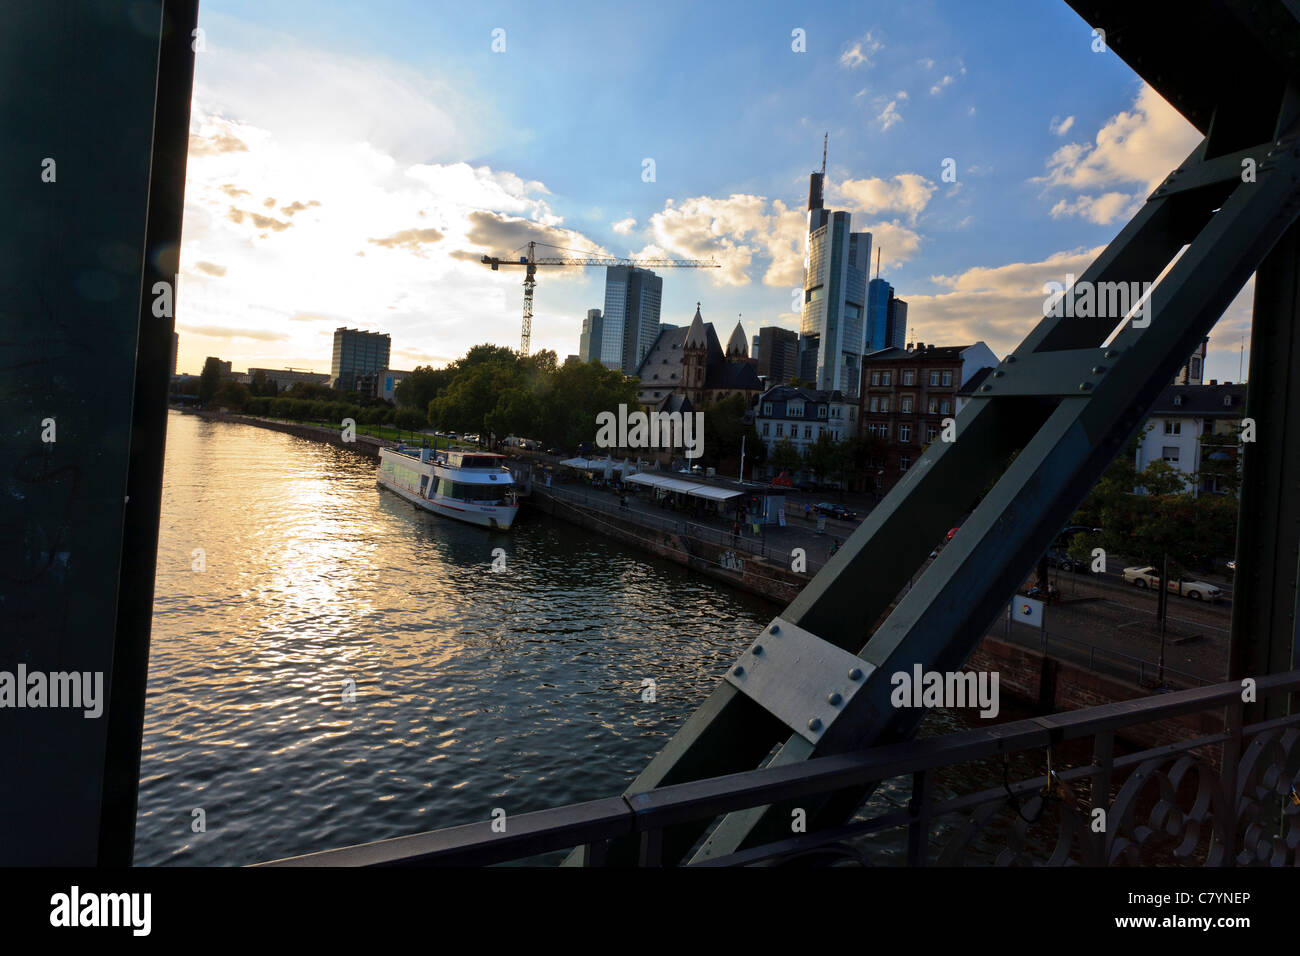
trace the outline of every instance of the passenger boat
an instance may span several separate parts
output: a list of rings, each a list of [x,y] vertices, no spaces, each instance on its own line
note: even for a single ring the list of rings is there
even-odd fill
[[[504,463],[504,456],[472,450],[438,450],[399,446],[381,449],[377,483],[420,507],[449,518],[502,531],[509,529],[518,511],[518,501],[512,475]]]

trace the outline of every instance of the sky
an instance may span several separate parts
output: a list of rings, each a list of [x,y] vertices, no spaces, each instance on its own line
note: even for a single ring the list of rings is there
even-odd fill
[[[177,314],[178,371],[197,373],[208,355],[248,366],[329,371],[333,329],[342,326],[390,333],[394,369],[445,365],[479,343],[519,347],[523,269],[483,266],[482,254],[508,256],[532,239],[568,250],[632,257],[713,258],[718,269],[663,268],[662,322],[687,325],[697,304],[724,341],[739,320],[750,338],[766,324],[798,330],[794,290],[802,284],[808,175],[822,166],[823,135],[828,135],[826,205],[851,212],[854,231],[871,231],[882,275],[909,304],[907,339],[945,346],[984,340],[999,356],[1012,350],[1042,317],[1045,283],[1079,275],[1201,137],[1111,51],[1095,52],[1091,28],[1063,3],[1033,0],[770,3],[484,3],[203,0],[200,10]],[[531,348],[575,355],[585,311],[603,306],[604,268],[540,267],[535,297]],[[1243,333],[1248,366],[1250,283],[1212,332],[1206,377],[1238,382]]]

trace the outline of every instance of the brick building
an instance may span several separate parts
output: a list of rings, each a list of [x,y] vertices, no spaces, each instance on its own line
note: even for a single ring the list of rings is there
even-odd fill
[[[954,417],[964,404],[963,386],[997,364],[997,358],[983,341],[971,345],[942,347],[918,343],[912,348],[887,348],[864,356],[860,393],[859,434],[874,447],[867,466],[867,487],[874,487],[879,495],[887,492],[922,454],[926,446],[940,436],[945,418]]]

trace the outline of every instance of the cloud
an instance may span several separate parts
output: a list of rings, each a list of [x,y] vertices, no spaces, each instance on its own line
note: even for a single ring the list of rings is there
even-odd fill
[[[221,191],[232,198],[236,198],[241,195],[246,196],[251,195],[247,190],[237,187],[233,184],[226,184],[220,187]]]
[[[616,234],[625,235],[631,233],[636,226],[637,219],[629,217],[610,224],[612,229]]]
[[[898,112],[896,108],[897,99],[888,101],[888,103],[877,117],[879,123],[882,131],[886,131],[894,125],[902,121],[902,117]]]
[[[1049,125],[1049,130],[1053,135],[1062,136],[1066,134],[1073,126],[1075,119],[1074,115],[1071,115],[1062,120],[1054,116]]]
[[[862,65],[870,68],[873,64],[871,57],[884,48],[882,43],[875,38],[869,30],[861,39],[846,47],[842,53],[839,62],[843,66],[852,70]]]
[[[224,276],[227,271],[226,267],[209,262],[201,261],[195,264],[195,270],[201,272],[214,276]]]
[[[1143,200],[1127,193],[1111,191],[1097,197],[1079,196],[1074,201],[1060,200],[1051,208],[1050,215],[1054,218],[1060,218],[1064,216],[1078,216],[1096,224],[1104,225],[1121,218],[1131,218]]]
[[[248,151],[248,145],[227,129],[201,128],[199,132],[191,132],[189,139],[189,148],[188,152],[190,156],[206,156]]]
[[[928,70],[932,69],[935,65],[936,61],[932,58],[927,57],[917,60],[917,65],[921,66],[923,69]]]
[[[882,263],[884,267],[893,268],[900,266],[919,252],[922,240],[919,234],[896,220],[890,221],[881,221],[861,226],[855,224],[854,231],[869,231],[873,236],[872,260],[878,250],[882,253]],[[873,261],[869,266],[874,267]],[[889,259],[883,258],[887,254]]]
[[[763,196],[734,194],[722,199],[704,196],[690,198],[678,203],[668,202],[663,210],[651,216],[648,226],[653,241],[637,256],[669,255],[687,258],[715,258],[722,268],[708,273],[714,281],[724,285],[740,286],[751,282],[751,268],[756,257],[771,260],[761,276],[765,285],[783,287],[801,285],[803,278],[803,260],[807,229],[806,214],[777,200],[770,202]]]
[[[946,74],[930,88],[930,95],[937,96],[945,88],[950,85],[955,81],[953,76]]]
[[[372,244],[391,249],[403,248],[414,253],[419,256],[424,257],[424,246],[435,243],[441,240],[444,234],[438,230],[433,228],[419,229],[412,228],[399,231],[385,238],[371,238],[367,240]]]
[[[1047,175],[1033,180],[1051,187],[1061,187],[1079,190],[1125,184],[1137,184],[1148,192],[1161,182],[1172,168],[1176,167],[1200,140],[1202,136],[1151,87],[1144,84],[1136,96],[1133,107],[1110,118],[1097,133],[1093,143],[1072,143],[1061,146],[1047,161]]]
[[[455,258],[479,263],[482,254],[501,255],[517,250],[522,254],[522,248],[531,241],[584,255],[603,256],[611,255],[602,246],[576,231],[492,212],[479,210],[468,214],[469,229],[465,236],[468,242],[481,248],[482,252],[456,250],[450,254]],[[556,255],[555,251],[546,249],[540,255]]]
[[[287,216],[292,217],[296,212],[301,211],[313,206],[321,206],[320,202],[316,200],[312,200],[305,203],[299,201],[295,201],[287,206],[281,207],[281,213]]]
[[[1044,286],[1048,281],[1062,282],[1067,274],[1081,275],[1104,247],[1060,251],[1040,262],[1019,262],[993,267],[974,267],[953,276],[932,276],[930,281],[950,291],[929,295],[899,294],[909,302],[908,337],[931,342],[970,343],[983,339],[998,356],[1005,354],[1017,346],[1042,317],[1045,298]]]
[[[247,216],[253,225],[260,229],[271,229],[277,232],[290,228],[291,223],[275,219],[271,217],[244,210],[231,206],[226,214],[229,220],[238,224],[242,224]]]
[[[904,212],[908,217],[910,222],[915,223],[918,215],[924,210],[937,187],[923,176],[913,173],[898,174],[889,180],[878,178],[847,180],[827,186],[828,197],[854,211],[871,215],[893,211]]]
[[[261,329],[247,329],[232,327],[208,325],[177,325],[177,329],[188,334],[210,338],[223,339],[249,339],[259,341],[280,341],[289,339],[288,334]]]

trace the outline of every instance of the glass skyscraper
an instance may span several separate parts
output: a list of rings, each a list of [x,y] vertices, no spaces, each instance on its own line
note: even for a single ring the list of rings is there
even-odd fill
[[[379,373],[389,367],[390,347],[390,336],[385,333],[375,333],[340,327],[334,332],[331,368],[331,387],[341,390],[360,390],[372,395],[376,394]]]
[[[840,390],[847,396],[856,396],[859,387],[861,358],[866,344],[866,320],[867,284],[872,237],[868,232],[852,233],[850,212],[825,210],[822,201],[824,173],[813,173],[810,181],[808,252],[799,347],[799,376],[807,381],[815,380],[816,388]]]
[[[868,316],[866,334],[866,353],[891,347],[904,348],[906,335],[907,302],[896,297],[892,285],[878,277],[868,284]]]
[[[626,266],[608,266],[607,271],[599,359],[607,367],[620,370],[629,375],[634,374],[658,335],[663,280],[652,271]]]

